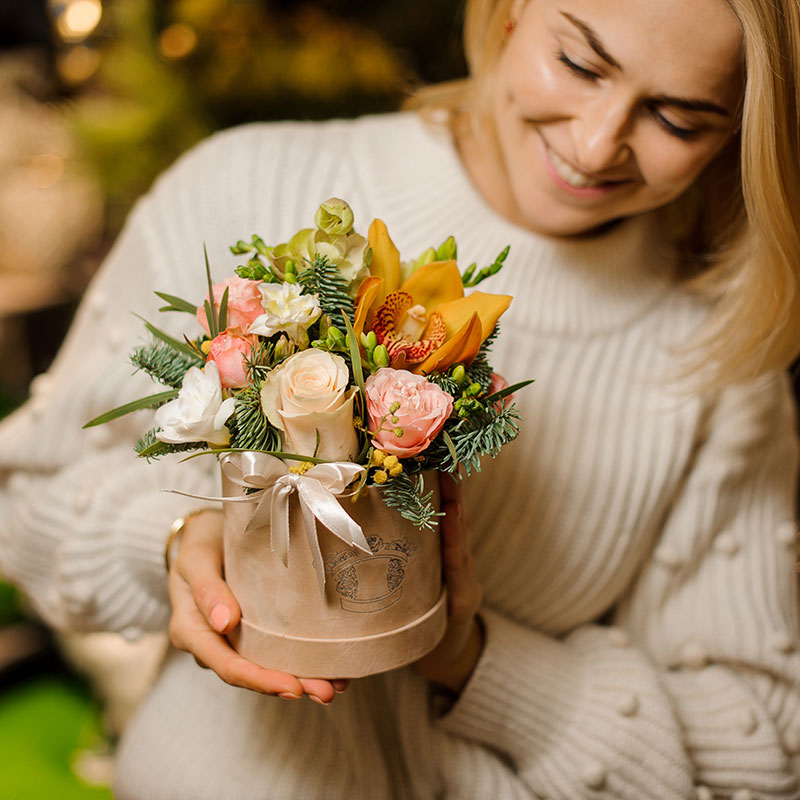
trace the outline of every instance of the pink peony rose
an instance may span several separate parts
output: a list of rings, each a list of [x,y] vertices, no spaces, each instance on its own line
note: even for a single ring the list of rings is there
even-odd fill
[[[245,335],[253,321],[264,312],[258,281],[233,276],[223,282],[212,287],[217,314],[225,288],[228,288],[227,321],[226,329],[236,334]],[[206,332],[210,334],[204,308],[201,303],[196,312],[197,319]]]
[[[207,361],[216,363],[219,373],[221,385],[225,388],[239,388],[247,386],[249,382],[244,361],[244,357],[250,354],[252,347],[252,340],[232,335],[224,331],[211,341]]]
[[[426,449],[442,428],[452,411],[453,398],[437,386],[429,382],[422,376],[403,370],[381,368],[366,380],[367,407],[373,436],[372,442],[374,446],[399,457],[412,457]]]

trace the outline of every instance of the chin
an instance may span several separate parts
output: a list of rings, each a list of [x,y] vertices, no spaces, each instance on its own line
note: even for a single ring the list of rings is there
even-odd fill
[[[576,213],[574,209],[566,209],[562,212],[552,206],[542,215],[540,207],[528,210],[521,208],[519,214],[519,220],[521,224],[536,233],[551,237],[577,237],[583,235],[600,233],[617,224],[623,218],[612,213],[605,215]]]

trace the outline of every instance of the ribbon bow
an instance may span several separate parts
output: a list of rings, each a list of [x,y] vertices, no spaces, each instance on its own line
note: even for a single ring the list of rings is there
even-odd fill
[[[321,592],[325,586],[325,573],[316,525],[317,520],[341,540],[371,555],[371,551],[361,528],[343,509],[335,497],[343,495],[347,486],[364,471],[364,467],[350,462],[334,462],[315,465],[303,474],[292,473],[282,460],[264,453],[246,452],[225,455],[220,460],[221,470],[230,481],[241,488],[260,490],[241,498],[221,498],[225,501],[249,501],[257,504],[252,516],[245,529],[246,534],[270,525],[270,547],[287,567],[290,541],[289,502],[292,495],[297,493],[309,545]],[[267,490],[273,489],[270,503]]]

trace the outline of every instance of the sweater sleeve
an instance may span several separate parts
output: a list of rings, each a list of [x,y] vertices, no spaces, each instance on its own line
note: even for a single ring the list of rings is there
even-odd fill
[[[440,723],[448,731],[501,751],[513,764],[519,776],[532,792],[548,800],[586,798],[679,799],[729,797],[740,800],[800,798],[800,667],[794,507],[798,455],[795,414],[787,382],[781,376],[726,390],[708,415],[706,428],[682,487],[667,516],[656,549],[609,616],[612,625],[587,624],[555,639],[487,608],[483,613],[487,634],[485,650],[458,701]]]
[[[26,592],[35,608],[54,626],[76,630],[120,630],[131,636],[165,626],[169,613],[163,553],[169,525],[179,515],[204,503],[161,490],[174,489],[209,496],[219,496],[218,466],[213,458],[199,458],[182,464],[176,455],[149,464],[135,457],[132,444],[152,425],[152,411],[141,411],[97,428],[82,430],[83,423],[112,408],[163,389],[142,373],[134,374],[127,354],[148,338],[138,314],[177,338],[202,330],[187,314],[159,314],[154,289],[197,302],[205,295],[204,244],[215,279],[231,274],[239,260],[231,255],[227,245],[254,232],[276,241],[312,217],[320,199],[337,193],[363,203],[363,191],[355,183],[346,156],[352,146],[346,123],[333,122],[317,125],[298,123],[252,124],[216,133],[182,156],[157,182],[131,213],[122,232],[91,285],[52,369],[34,381],[30,400],[0,426],[0,572]]]
[[[156,315],[155,288],[181,295],[164,260],[175,245],[159,221],[160,206],[183,180],[198,155],[182,159],[133,210],[123,231],[88,290],[66,340],[50,370],[34,380],[29,401],[0,425],[0,571],[27,594],[36,610],[53,626],[77,630],[118,630],[133,638],[140,632],[165,626],[169,613],[163,552],[168,528],[173,518],[204,503],[160,490],[172,488],[211,496],[219,493],[212,458],[180,464],[176,455],[149,464],[135,456],[132,445],[152,424],[152,411],[141,411],[105,425],[83,431],[84,422],[118,405],[165,389],[140,373],[135,375],[127,354],[147,338],[138,313],[177,336],[195,324],[184,314]],[[199,267],[197,285],[202,286],[202,251],[191,262]]]

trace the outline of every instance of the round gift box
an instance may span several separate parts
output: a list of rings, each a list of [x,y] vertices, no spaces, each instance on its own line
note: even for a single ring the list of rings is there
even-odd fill
[[[241,624],[227,637],[240,654],[261,666],[308,678],[356,678],[389,670],[414,662],[433,649],[444,634],[446,623],[446,598],[441,579],[439,532],[419,529],[384,504],[377,489],[366,489],[355,503],[344,497],[338,501],[352,519],[361,526],[372,554],[347,545],[317,521],[317,532],[325,573],[325,588],[321,593],[296,494],[290,500],[290,528],[288,566],[271,550],[269,526],[245,532],[255,504],[232,501],[224,504],[225,578],[242,609]],[[223,476],[224,496],[242,496],[242,489]],[[439,505],[438,485],[435,474],[426,477],[426,489],[434,489],[434,502]],[[270,503],[272,489],[266,489],[265,503]]]

